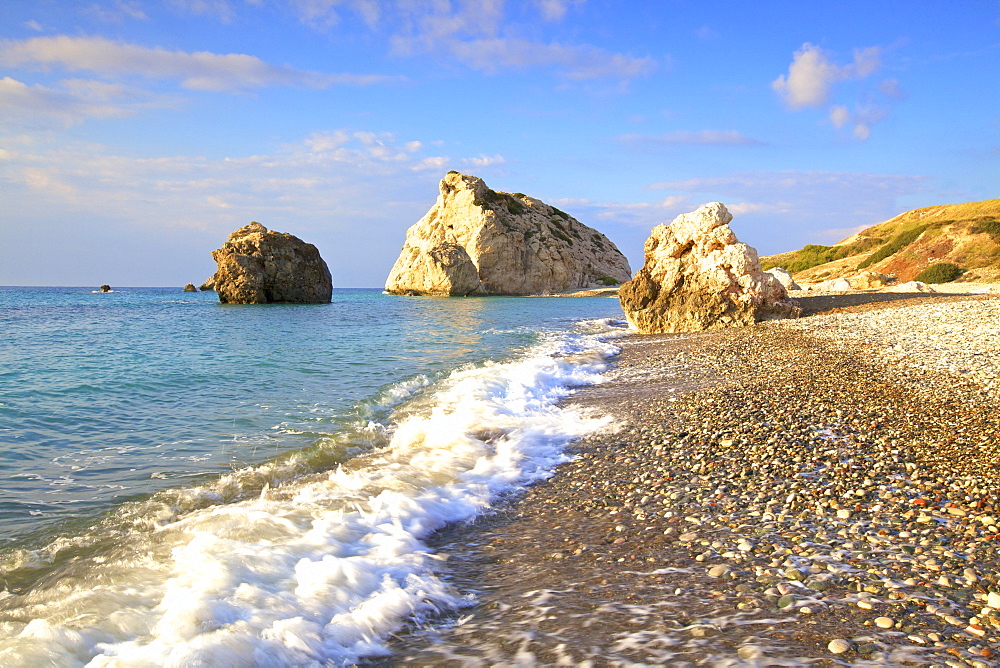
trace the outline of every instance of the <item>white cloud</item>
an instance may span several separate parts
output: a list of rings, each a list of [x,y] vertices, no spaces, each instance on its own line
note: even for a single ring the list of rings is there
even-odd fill
[[[506,163],[503,156],[498,154],[491,156],[482,154],[476,157],[464,159],[463,163],[469,166],[477,168],[482,168]]]
[[[86,11],[99,20],[110,23],[120,23],[127,19],[140,20],[145,20],[148,18],[138,2],[123,0],[116,0],[115,2],[104,4],[106,5],[94,4],[88,7]]]
[[[840,81],[865,79],[875,73],[881,66],[882,49],[878,47],[856,49],[853,54],[853,61],[844,65],[835,64],[825,51],[807,42],[794,56],[787,75],[780,76],[772,83],[772,87],[792,110],[808,107],[820,107],[826,105],[832,95],[833,86]],[[886,79],[868,91],[852,112],[843,104],[832,104],[827,111],[829,121],[837,129],[850,128],[853,138],[865,142],[871,135],[873,126],[887,116],[888,110],[875,102],[876,92],[894,102],[904,97],[897,79]]]
[[[205,15],[214,17],[225,23],[230,23],[235,19],[236,11],[228,0],[170,0],[170,5],[183,12],[198,15]]]
[[[443,171],[450,161],[450,158],[443,156],[432,156],[422,160],[411,168],[414,171]]]
[[[748,137],[735,130],[702,130],[700,131],[677,131],[658,136],[636,135],[624,135],[618,139],[626,143],[647,146],[651,144],[682,145],[748,146],[763,145],[761,141]]]
[[[591,46],[566,45],[555,43],[543,43],[517,38],[494,38],[451,42],[449,49],[454,56],[470,67],[489,73],[494,73],[508,68],[521,69],[540,67],[557,69],[566,77],[573,80],[586,80],[602,78],[630,79],[648,74],[656,69],[656,62],[650,57],[638,58],[610,52]]]
[[[894,79],[886,79],[879,83],[878,90],[881,94],[893,100],[901,100],[906,96],[900,87],[899,80],[892,78]]]
[[[824,51],[817,46],[805,42],[801,49],[795,53],[787,75],[782,75],[772,82],[772,87],[792,109],[823,106],[827,103],[832,86],[839,81],[865,78],[875,72],[880,65],[881,48],[871,47],[854,51],[854,63],[841,66],[832,62]]]
[[[557,22],[562,20],[571,5],[581,4],[582,0],[535,0],[535,4],[537,5],[543,20],[550,22]]]
[[[661,223],[668,223],[678,215],[696,208],[688,195],[668,196],[658,202],[597,202],[586,199],[554,199],[550,202],[567,210],[571,209],[578,212],[581,222],[595,219],[608,224],[614,224],[641,230],[649,230]]]
[[[376,0],[290,0],[290,6],[303,24],[320,31],[325,31],[341,23],[342,19],[342,14],[345,9],[357,14],[369,28],[374,28],[378,25],[382,12],[382,4]]]
[[[73,126],[90,118],[120,118],[134,115],[144,109],[174,107],[178,102],[167,96],[157,95],[125,86],[101,82],[73,79],[62,81],[59,89],[37,85],[29,85],[5,76],[0,82],[0,117],[10,126],[33,127]]]
[[[70,71],[89,71],[102,76],[118,77],[135,75],[143,77],[180,80],[182,87],[196,90],[229,91],[279,85],[322,88],[337,84],[363,85],[388,81],[389,77],[374,75],[330,74],[300,70],[285,66],[274,66],[256,57],[242,54],[218,54],[207,52],[188,53],[115,42],[102,38],[58,36],[0,42],[0,64],[7,66],[26,66],[46,69],[58,68]]]
[[[551,68],[570,80],[587,80],[603,78],[629,79],[648,74],[656,69],[657,63],[652,57],[638,57],[612,52],[588,44],[565,44],[528,39],[509,32],[512,28],[506,25],[505,6],[503,0],[473,0],[459,3],[441,2],[409,3],[397,5],[398,12],[393,17],[398,25],[390,40],[394,55],[411,56],[423,53],[439,53],[455,59],[471,68],[488,73],[494,73],[506,69]],[[544,21],[560,21],[572,3],[558,0],[542,0],[536,4]]]
[[[830,108],[830,119],[832,124],[839,129],[844,127],[850,119],[850,114],[847,108],[842,105],[835,105]]]

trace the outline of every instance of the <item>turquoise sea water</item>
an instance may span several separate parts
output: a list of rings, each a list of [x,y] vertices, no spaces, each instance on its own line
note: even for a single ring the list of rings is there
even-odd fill
[[[329,305],[222,306],[213,293],[183,293],[176,289],[120,288],[102,295],[89,288],[13,288],[0,288],[0,652],[0,664],[115,665],[180,663],[339,664],[380,651],[380,641],[407,619],[461,604],[462,593],[451,591],[435,576],[435,563],[421,542],[433,529],[484,511],[497,495],[548,474],[569,440],[601,426],[601,419],[558,406],[572,385],[596,382],[623,326],[618,300],[603,298],[402,299],[373,290],[336,290]]]

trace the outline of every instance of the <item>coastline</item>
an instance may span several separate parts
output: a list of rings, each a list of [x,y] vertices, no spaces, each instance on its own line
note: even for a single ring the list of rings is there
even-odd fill
[[[612,414],[620,426],[577,442],[575,460],[473,524],[450,527],[437,536],[432,547],[448,556],[452,582],[480,599],[450,626],[415,629],[395,641],[391,660],[417,664],[534,661],[542,664],[595,662],[840,664],[874,660],[894,664],[994,665],[1000,652],[1000,615],[986,604],[999,605],[1000,541],[1000,447],[995,434],[996,363],[962,342],[962,321],[949,319],[950,309],[961,309],[967,319],[982,311],[1000,325],[1000,302],[994,297],[923,296],[841,307],[832,315],[692,335],[634,336],[619,340],[622,350],[604,384],[580,389],[568,404]],[[875,341],[857,323],[866,321],[900,342],[900,351]],[[901,336],[919,322],[923,337],[938,337],[934,348]],[[969,361],[960,370],[934,363],[954,353]],[[936,322],[922,322],[911,308],[937,309]],[[853,317],[850,326],[836,324],[841,313]]]

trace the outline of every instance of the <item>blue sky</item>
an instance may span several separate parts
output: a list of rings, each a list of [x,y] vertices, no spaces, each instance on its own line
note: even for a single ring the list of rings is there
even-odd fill
[[[318,245],[339,287],[381,287],[410,227],[435,202],[438,180],[450,169],[481,176],[494,189],[529,194],[560,207],[615,240],[637,271],[650,228],[711,200],[728,204],[737,236],[766,254],[834,241],[914,207],[1000,197],[1000,2],[993,0],[850,2],[721,2],[562,0],[116,0],[106,1],[4,0],[0,5],[0,285],[178,285],[205,280],[215,269],[209,253],[251,219]]]

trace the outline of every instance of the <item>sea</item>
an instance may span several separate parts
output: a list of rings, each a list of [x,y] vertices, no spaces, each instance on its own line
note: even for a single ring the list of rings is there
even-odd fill
[[[222,306],[213,292],[185,293],[176,288],[113,288],[0,287],[0,666],[126,666],[347,665],[389,653],[385,642],[402,629],[437,623],[476,601],[448,582],[445,560],[428,547],[427,539],[444,526],[474,519],[567,460],[570,442],[608,426],[608,417],[561,403],[579,387],[600,382],[626,326],[618,301],[607,297],[469,298],[411,298],[388,295],[377,289],[336,289],[331,304]]]

